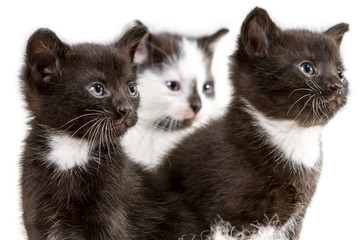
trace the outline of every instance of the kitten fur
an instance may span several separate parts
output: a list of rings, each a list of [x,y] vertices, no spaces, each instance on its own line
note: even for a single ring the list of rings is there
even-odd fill
[[[268,222],[274,222],[270,225],[263,225],[257,224],[259,225],[253,224],[256,228],[252,233],[245,230],[241,232],[236,230],[230,223],[222,220],[218,222],[212,227],[209,236],[205,239],[210,240],[288,240],[284,233],[283,229],[279,229],[276,225],[277,223],[277,219],[272,219]]]
[[[139,66],[138,87],[141,94],[141,99],[138,111],[139,121],[136,126],[128,131],[122,140],[122,144],[130,157],[150,170],[155,168],[161,163],[162,159],[183,138],[211,120],[219,117],[224,114],[231,95],[231,86],[227,78],[221,79],[214,79],[211,68],[216,46],[220,40],[229,30],[223,28],[211,35],[198,37],[191,37],[170,33],[152,33],[143,39],[134,57],[143,61]],[[175,90],[165,84],[174,84]],[[142,25],[138,20],[133,24]]]
[[[135,124],[137,119],[136,109],[139,103],[139,95],[136,90],[136,66],[133,61],[136,49],[141,39],[146,33],[146,28],[137,26],[125,34],[119,41],[111,45],[103,45],[88,43],[72,45],[65,44],[49,29],[40,29],[31,36],[27,45],[25,62],[22,73],[22,88],[31,117],[29,123],[30,130],[26,139],[21,162],[21,183],[23,218],[27,234],[29,240],[92,239],[96,240],[125,239],[177,239],[189,233],[197,233],[201,229],[207,229],[206,225],[200,222],[183,206],[179,200],[170,195],[155,191],[153,178],[140,167],[125,156],[118,140],[127,129]]]
[[[256,225],[272,225],[273,221],[268,221],[269,217],[277,216],[276,226],[284,232],[280,234],[289,239],[298,239],[306,210],[315,191],[322,165],[321,130],[346,102],[348,83],[343,74],[343,68],[339,51],[341,41],[344,34],[349,28],[348,24],[341,23],[321,33],[304,30],[282,30],[273,22],[265,10],[256,7],[244,20],[237,42],[237,48],[231,57],[230,76],[235,92],[227,113],[220,119],[199,130],[194,134],[186,138],[168,156],[169,164],[166,160],[158,170],[159,182],[163,183],[163,188],[178,194],[185,204],[210,224],[219,216],[230,223],[237,231],[252,233],[257,230]]]
[[[129,203],[123,193],[130,190],[117,183],[125,181],[123,153],[111,146],[111,138],[122,135],[128,127],[133,126],[137,120],[136,110],[139,100],[137,96],[131,97],[126,94],[128,86],[135,80],[136,68],[131,64],[137,45],[146,32],[145,27],[136,27],[129,32],[113,46],[105,46],[94,44],[81,44],[70,46],[64,43],[49,29],[39,29],[30,37],[27,45],[25,63],[22,74],[22,88],[31,116],[29,123],[30,131],[25,141],[25,147],[21,162],[22,174],[21,178],[23,217],[28,239],[125,239],[127,233],[123,230],[126,224],[126,214],[121,208]],[[107,130],[112,129],[112,136]]]

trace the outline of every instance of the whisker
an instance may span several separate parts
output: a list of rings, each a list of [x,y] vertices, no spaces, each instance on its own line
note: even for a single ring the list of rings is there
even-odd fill
[[[298,91],[309,91],[313,92],[314,90],[306,88],[300,88],[298,89],[294,89],[296,90],[292,91],[288,97],[289,99],[292,95],[292,94]]]
[[[99,150],[98,155],[98,162],[100,162],[101,156],[101,141],[100,132],[102,125],[102,123],[107,119],[105,118],[100,118],[102,119],[98,119],[100,120],[96,122],[96,126],[93,131],[93,135],[90,137],[93,138],[93,141],[97,140],[98,144],[98,152]]]
[[[312,83],[311,79],[306,79],[306,83],[309,88],[315,92],[316,91],[317,91],[316,87],[315,89],[314,86],[311,86],[310,83]]]
[[[71,136],[72,138],[74,136],[82,129],[87,125],[97,120],[95,119],[93,119],[89,121],[84,124],[75,131]]]
[[[97,123],[102,119],[97,119],[97,120],[86,132],[81,140],[87,135],[89,135],[89,149],[93,149],[93,148],[95,144],[95,130],[97,126]]]
[[[105,112],[103,111],[107,111],[105,109],[103,110],[89,109],[88,109],[86,109],[83,111],[90,112],[103,114]]]
[[[305,108],[308,103],[315,95],[311,95],[304,105],[302,109],[300,111],[295,118],[295,120],[298,119],[298,118]]]
[[[98,115],[98,113],[90,113],[88,114],[84,114],[76,117],[70,120],[61,126],[59,127],[62,128],[71,123],[79,119],[84,117]],[[68,130],[67,128],[66,130]]]
[[[327,109],[326,104],[326,99],[322,96],[321,95],[320,100],[321,104],[324,111],[324,115],[328,118],[326,119],[330,119],[330,117],[325,113],[327,112],[326,109]]]
[[[91,132],[94,127],[95,125],[96,127],[96,122],[90,126],[83,135],[81,139],[80,140],[80,144],[88,134],[89,133]],[[92,149],[92,145],[90,141],[92,139],[89,139],[89,149]],[[92,120],[94,121],[98,121],[98,118],[94,119]]]
[[[109,150],[109,153],[112,150],[116,150],[116,145],[117,145],[115,141],[119,141],[113,129],[115,128],[115,126],[113,122],[110,118],[107,119],[106,128],[106,135],[107,146]]]
[[[143,130],[148,134],[149,134],[149,135],[158,146],[164,150],[164,152],[166,152],[166,151],[165,147],[150,133],[147,129],[140,126],[139,127]],[[169,159],[167,154],[165,153],[165,155],[164,156],[167,160],[170,166],[171,166],[171,164],[170,159]]]
[[[322,120],[325,116],[325,118],[328,118],[327,113],[326,115],[325,109],[322,108],[322,101],[319,97],[317,100],[317,104],[319,111],[322,115]]]
[[[317,81],[311,80],[312,84],[313,83],[317,90],[321,92],[322,91],[320,85],[319,87],[318,83],[315,82]]]
[[[296,101],[295,101],[289,109],[287,113],[288,116],[291,110],[296,104],[297,103],[301,100],[306,97],[311,96],[311,94],[307,94],[305,95],[304,95],[301,97]]]
[[[96,118],[98,119],[93,119],[97,121],[88,129],[84,135],[84,138],[89,132],[89,137],[91,140],[92,136],[93,138],[96,130],[96,129],[103,119],[104,118]]]
[[[159,130],[166,131],[169,129],[161,126],[159,126],[159,125],[162,120],[163,119],[159,119],[155,122],[154,123],[146,121],[146,120],[139,118],[138,121],[144,123],[148,126],[153,127]]]
[[[323,123],[323,119],[319,111],[318,106],[317,98],[314,99],[312,104],[315,112],[315,114],[317,118],[320,122],[321,123]]]
[[[175,130],[175,125],[174,127],[175,121],[175,120],[171,118],[168,118],[169,126],[168,131],[173,130]]]

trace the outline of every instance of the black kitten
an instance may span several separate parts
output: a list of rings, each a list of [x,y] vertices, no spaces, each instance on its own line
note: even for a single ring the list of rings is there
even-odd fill
[[[197,218],[176,198],[170,194],[156,191],[152,176],[127,158],[118,140],[128,128],[136,124],[139,98],[135,82],[136,78],[136,67],[133,62],[135,51],[141,39],[146,33],[146,28],[139,26],[129,31],[114,45],[81,44],[70,46],[64,43],[51,31],[42,28],[31,36],[28,42],[25,64],[22,75],[23,92],[32,117],[29,123],[31,129],[25,141],[25,147],[21,161],[22,173],[21,181],[22,193],[23,217],[27,233],[29,239],[105,239],[146,239],[150,240],[187,239],[192,239],[193,234],[200,234],[207,226],[197,222]]]
[[[23,92],[32,117],[29,123],[31,129],[28,135],[21,163],[22,169],[21,185],[22,192],[23,217],[29,239],[126,239],[127,214],[124,210],[128,204],[128,185],[120,184],[127,181],[126,164],[122,151],[117,145],[117,140],[127,129],[135,124],[137,120],[136,110],[139,103],[139,95],[135,84],[136,74],[136,67],[133,63],[134,53],[139,42],[146,33],[146,27],[135,27],[116,43],[108,46],[87,43],[70,46],[64,43],[50,30],[40,29],[31,36],[27,44],[25,64],[22,75]]]
[[[256,8],[247,17],[242,26],[236,50],[231,57],[230,74],[235,89],[235,93],[227,114],[222,119],[214,122],[183,141],[168,157],[172,165],[168,165],[166,160],[158,172],[162,177],[161,182],[167,182],[164,187],[178,194],[189,207],[199,214],[210,225],[219,217],[228,221],[240,231],[250,234],[258,234],[257,230],[267,224],[275,228],[274,233],[278,237],[298,239],[304,215],[315,191],[322,163],[321,132],[323,127],[346,102],[348,84],[345,78],[339,52],[339,48],[343,35],[348,29],[348,24],[339,24],[322,33],[316,33],[305,30],[282,30],[274,24],[264,9]]]

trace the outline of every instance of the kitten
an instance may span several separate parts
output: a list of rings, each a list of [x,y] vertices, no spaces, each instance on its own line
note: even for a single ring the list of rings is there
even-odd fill
[[[226,83],[226,79],[214,79],[211,69],[212,60],[217,42],[227,33],[228,29],[221,29],[211,35],[199,37],[187,37],[182,35],[167,33],[150,34],[141,43],[135,56],[143,61],[139,68],[138,81],[138,86],[141,93],[141,99],[138,111],[139,123],[122,138],[122,143],[130,158],[152,170],[161,163],[161,159],[184,137],[194,131],[194,129],[221,115],[225,112],[225,107],[230,98],[231,92],[230,83]],[[220,85],[227,86],[225,91],[217,91]],[[136,24],[143,25],[137,20]]]
[[[141,39],[146,33],[146,28],[140,26],[132,29],[113,45],[102,45],[86,43],[71,46],[64,43],[50,30],[40,29],[31,36],[27,44],[25,65],[22,74],[22,87],[28,109],[31,113],[31,119],[29,123],[30,131],[25,141],[25,147],[21,161],[22,173],[21,179],[23,218],[29,239],[127,239],[126,228],[128,217],[125,211],[129,204],[127,195],[136,192],[136,186],[129,186],[121,183],[128,181],[128,174],[124,154],[116,142],[119,136],[136,123],[137,119],[136,109],[139,103],[139,95],[135,84],[136,74],[136,67],[133,62],[134,53]]]
[[[237,41],[237,48],[231,57],[230,76],[235,89],[232,101],[225,116],[188,137],[168,155],[171,165],[165,162],[158,169],[159,182],[163,183],[163,188],[178,194],[184,203],[196,212],[210,225],[218,216],[227,221],[240,232],[257,234],[262,226],[274,226],[277,235],[292,239],[298,239],[306,210],[316,189],[322,163],[321,136],[322,129],[346,102],[348,86],[340,56],[339,49],[344,33],[348,31],[348,24],[341,23],[321,33],[312,32],[307,30],[282,30],[272,21],[266,11],[256,7],[246,18],[242,25],[240,35]]]
[[[25,141],[25,147],[21,161],[22,174],[21,179],[23,218],[29,240],[50,239],[95,239],[133,239],[165,240],[172,239],[192,239],[193,234],[199,234],[209,226],[202,222],[175,195],[157,191],[153,176],[138,165],[128,159],[118,140],[126,131],[136,123],[139,94],[135,83],[137,68],[134,62],[135,51],[141,39],[146,33],[146,28],[137,26],[125,34],[119,41],[111,45],[104,45],[85,43],[70,46],[61,41],[52,31],[45,29],[37,30],[30,38],[27,45],[25,65],[22,74],[22,88],[31,118],[29,123],[30,131]]]

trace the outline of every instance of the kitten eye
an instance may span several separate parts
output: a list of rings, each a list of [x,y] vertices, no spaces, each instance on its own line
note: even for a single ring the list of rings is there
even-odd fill
[[[128,95],[133,97],[137,95],[138,93],[136,84],[134,82],[130,82],[127,86],[127,91]]]
[[[180,83],[175,81],[166,81],[166,85],[170,90],[175,91],[179,91],[180,89]]]
[[[339,78],[341,82],[345,82],[345,76],[342,70],[340,69],[338,69],[337,72]]]
[[[315,75],[315,71],[312,65],[308,63],[304,63],[300,65],[300,69],[301,69],[304,74],[305,72],[305,74],[310,76]]]
[[[203,86],[203,92],[208,95],[212,95],[214,92],[213,83],[211,82],[206,82]]]
[[[98,84],[93,84],[95,85],[90,86],[88,90],[89,90],[90,93],[97,97],[101,97],[105,96],[105,91],[102,85]]]

